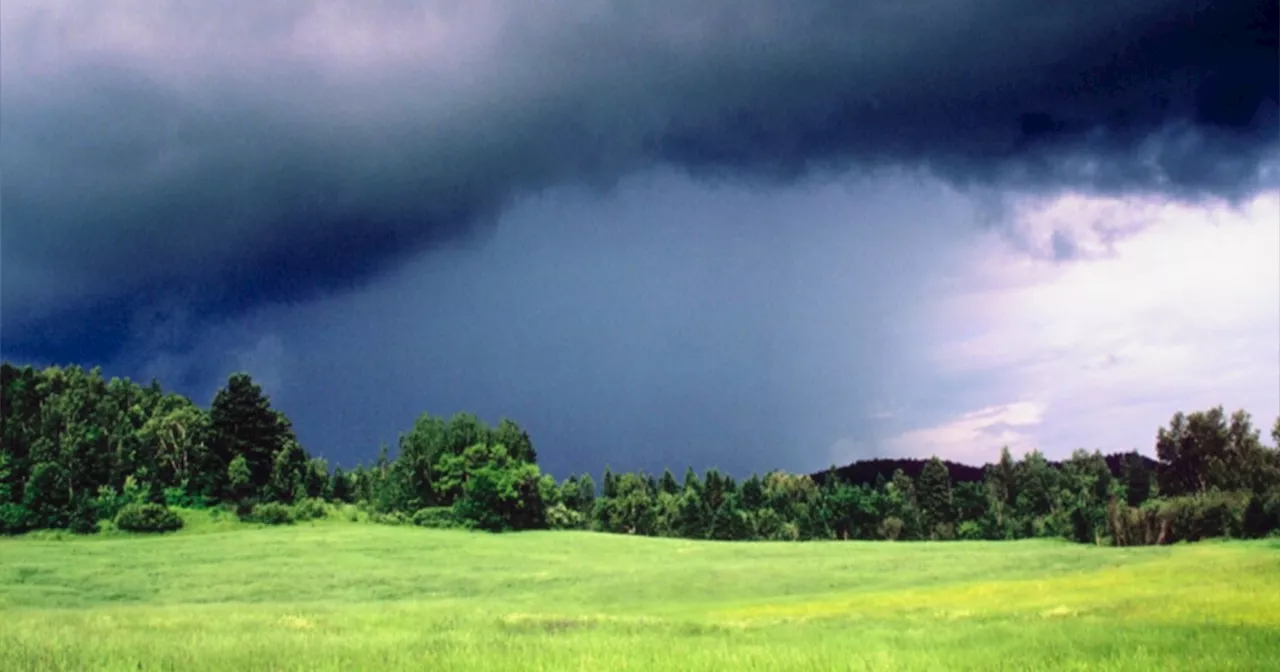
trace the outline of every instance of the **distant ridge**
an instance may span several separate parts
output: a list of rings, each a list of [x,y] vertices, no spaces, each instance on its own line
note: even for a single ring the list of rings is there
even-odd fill
[[[909,458],[875,458],[877,459],[855,461],[844,466],[836,468],[835,472],[841,481],[852,484],[874,484],[878,477],[883,477],[886,481],[891,479],[894,472],[899,469],[912,478],[917,479],[928,460]],[[980,482],[984,479],[985,466],[981,467],[943,460],[953,483],[972,482]],[[1131,453],[1114,453],[1103,456],[1114,477],[1121,477],[1124,472],[1125,462]],[[1142,463],[1149,472],[1154,472],[1158,465],[1156,461],[1142,454]],[[823,470],[809,475],[820,485],[824,482],[830,470]],[[1051,466],[1059,467],[1061,462],[1050,461]]]

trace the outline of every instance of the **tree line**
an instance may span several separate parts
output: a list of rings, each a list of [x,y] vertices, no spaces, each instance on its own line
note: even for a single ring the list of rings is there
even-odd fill
[[[1135,452],[1106,455],[1081,450],[1053,463],[1036,450],[1016,459],[1006,447],[996,462],[979,468],[940,461],[865,461],[811,475],[775,471],[738,480],[720,471],[651,474],[605,470],[599,484],[587,473],[558,481],[540,470],[529,434],[509,419],[490,426],[465,412],[446,419],[423,414],[392,450],[385,445],[374,460],[346,471],[308,453],[298,441],[291,424],[247,374],[232,374],[206,409],[154,382],[146,386],[75,366],[38,369],[2,363],[0,375],[0,533],[15,534],[42,528],[90,533],[111,525],[127,530],[164,531],[182,526],[172,508],[222,508],[251,521],[277,523],[330,514],[336,504],[349,504],[375,522],[487,530],[566,529],[713,540],[929,540],[1061,537],[1085,543],[1124,545],[1166,543],[1221,536],[1258,537],[1280,532],[1280,449],[1265,445],[1246,411],[1227,415],[1221,407],[1174,416],[1156,435],[1154,461]],[[1280,445],[1279,417],[1271,436]]]

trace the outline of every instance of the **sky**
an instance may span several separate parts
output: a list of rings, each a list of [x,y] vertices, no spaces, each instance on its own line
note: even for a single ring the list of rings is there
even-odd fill
[[[283,2],[230,8],[216,3],[5,1],[0,18],[0,356],[17,363],[101,365],[107,374],[161,382],[206,404],[231,371],[248,371],[290,417],[307,448],[343,465],[370,460],[423,412],[512,418],[530,431],[544,467],[555,474],[613,469],[815,470],[868,457],[941,457],[979,464],[1006,446],[1062,458],[1075,448],[1152,451],[1156,429],[1174,413],[1218,405],[1248,409],[1267,430],[1280,412],[1280,58],[1274,2],[1158,0],[1040,5],[1010,0],[655,2]]]

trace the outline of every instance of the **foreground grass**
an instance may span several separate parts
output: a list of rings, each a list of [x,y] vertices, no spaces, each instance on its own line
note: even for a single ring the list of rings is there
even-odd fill
[[[1133,669],[1271,670],[1280,655],[1280,546],[1276,542],[1214,543],[1166,548],[1109,549],[1050,542],[733,544],[557,532],[496,536],[328,521],[271,530],[193,517],[191,529],[168,537],[30,538],[0,540],[0,669],[183,670],[502,670],[690,670]]]

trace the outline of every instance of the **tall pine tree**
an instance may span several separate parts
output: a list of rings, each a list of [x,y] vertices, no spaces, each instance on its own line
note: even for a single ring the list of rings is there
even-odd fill
[[[268,398],[247,373],[237,373],[229,377],[227,385],[218,391],[213,400],[209,416],[212,439],[212,452],[223,467],[218,471],[224,471],[236,457],[242,456],[248,471],[248,491],[259,494],[269,485],[275,456],[289,441],[294,439],[292,428],[282,414],[272,409]],[[224,481],[222,491],[227,494],[227,485]]]

